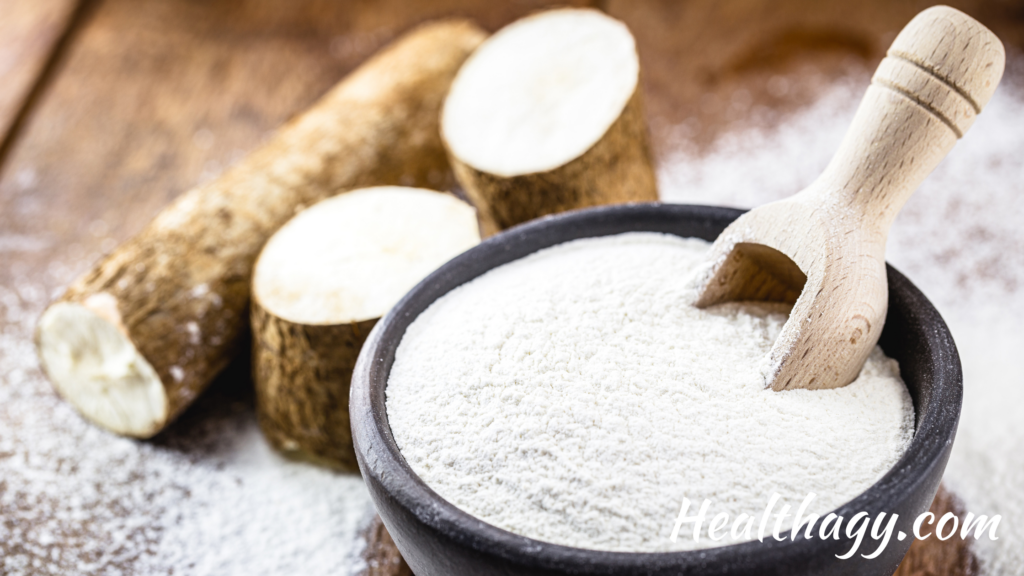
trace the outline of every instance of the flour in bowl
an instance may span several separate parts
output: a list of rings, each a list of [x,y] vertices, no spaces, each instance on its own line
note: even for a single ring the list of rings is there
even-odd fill
[[[786,320],[788,307],[778,304],[729,304],[706,310],[693,309],[688,279],[711,246],[705,241],[645,232],[567,242],[497,268],[442,296],[410,325],[398,348],[387,386],[387,414],[400,451],[418,476],[449,502],[486,522],[521,535],[568,546],[619,551],[667,551],[722,545],[730,541],[670,537],[683,497],[698,504],[711,499],[708,519],[721,512],[759,518],[773,492],[795,509],[811,491],[817,495],[808,512],[823,514],[851,500],[881,478],[903,454],[913,436],[914,408],[896,364],[876,348],[856,381],[838,390],[765,390],[760,365]]]

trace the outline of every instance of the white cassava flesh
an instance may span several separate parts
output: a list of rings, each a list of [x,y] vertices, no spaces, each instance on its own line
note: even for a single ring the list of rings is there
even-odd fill
[[[348,394],[352,371],[361,346],[375,323],[411,288],[443,263],[480,242],[476,210],[449,194],[420,189],[388,186],[357,190],[318,203],[297,215],[270,238],[255,266],[252,291],[253,375],[256,391],[256,407],[262,431],[276,448],[295,456],[345,470],[357,470],[348,415]]]
[[[479,242],[475,209],[452,196],[428,190],[398,187],[377,187],[352,192],[322,201],[293,218],[272,237],[263,250],[254,272],[253,295],[267,311],[291,322],[316,325],[356,322],[380,317],[420,280],[447,260]]]
[[[94,310],[108,310],[116,315],[116,308],[104,306],[104,294],[91,297],[92,309],[76,303],[61,302],[49,307],[40,320],[39,352],[59,393],[78,408],[87,418],[105,423],[110,430],[124,435],[149,435],[159,429],[166,417],[167,401],[163,386],[154,369],[119,328],[120,322],[118,318],[104,318]]]
[[[503,28],[479,47],[460,69],[442,108],[441,132],[455,176],[474,205],[480,210],[481,226],[487,234],[539,217],[577,208],[624,202],[657,201],[657,192],[639,83],[640,68],[634,39],[624,24],[593,9],[557,9],[532,15]]]
[[[517,21],[498,32],[482,45],[459,71],[445,104],[442,123],[444,137],[454,155],[479,170],[505,177],[548,171],[579,157],[601,138],[620,115],[636,89],[639,81],[639,66],[634,39],[624,24],[593,10],[564,9],[546,12]]]
[[[180,415],[247,343],[253,266],[265,242],[301,208],[355,188],[405,182],[424,185],[443,177],[449,166],[439,132],[440,110],[451,83],[462,63],[487,36],[481,29],[462,19],[425,24],[406,34],[368,60],[303,113],[283,126],[272,138],[218,178],[181,195],[137,235],[122,244],[72,284],[45,313],[36,332],[41,364],[60,394],[93,423],[123,435],[150,438]]]

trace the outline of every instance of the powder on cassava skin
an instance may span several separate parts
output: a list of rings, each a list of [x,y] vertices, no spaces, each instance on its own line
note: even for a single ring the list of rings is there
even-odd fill
[[[857,496],[885,474],[904,452],[913,435],[914,407],[895,363],[876,348],[856,382],[836,390],[766,391],[759,367],[786,319],[787,307],[776,304],[728,304],[708,310],[694,309],[688,279],[710,246],[707,242],[654,233],[630,233],[563,243],[493,270],[441,297],[410,325],[396,353],[387,388],[387,415],[398,446],[414,471],[435,491],[462,510],[511,532],[562,545],[620,551],[659,551],[701,548],[730,542],[669,538],[684,497],[695,502],[691,515],[705,498],[713,501],[707,519],[721,512],[759,518],[773,492],[795,509],[810,491],[817,495],[809,510],[822,515]]]

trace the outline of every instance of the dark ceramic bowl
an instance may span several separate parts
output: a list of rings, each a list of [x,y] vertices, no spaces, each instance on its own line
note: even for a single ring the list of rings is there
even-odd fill
[[[796,539],[779,542],[768,536],[763,543],[756,541],[690,552],[631,553],[588,550],[557,545],[519,536],[476,519],[440,497],[411,470],[394,441],[385,410],[386,385],[397,347],[410,323],[438,297],[491,269],[549,246],[580,238],[603,236],[632,231],[653,231],[712,240],[742,211],[724,208],[665,204],[635,204],[588,209],[536,220],[499,234],[442,266],[407,294],[374,329],[362,349],[352,381],[350,407],[353,436],[360,469],[381,518],[416,576],[545,575],[624,575],[853,574],[892,575],[911,543],[913,519],[928,509],[938,486],[954,440],[962,401],[962,374],[956,347],[944,321],[925,297],[902,274],[888,267],[889,312],[880,343],[887,355],[897,359],[916,408],[916,434],[906,453],[882,479],[834,513],[847,518],[863,510],[873,519],[880,512],[900,514],[896,528],[908,535],[902,542],[894,535],[880,556],[870,561],[861,557],[879,547],[869,534],[854,557],[842,561],[835,557],[851,549],[851,540]]]

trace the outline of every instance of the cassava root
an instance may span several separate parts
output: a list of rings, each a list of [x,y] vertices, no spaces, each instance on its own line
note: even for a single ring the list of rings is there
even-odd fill
[[[452,79],[467,56],[483,41],[485,34],[470,22],[454,20],[425,25],[404,36],[365,63],[299,117],[282,127],[271,140],[213,182],[185,193],[161,213],[143,231],[120,246],[72,284],[41,317],[36,335],[41,363],[59,393],[91,421],[116,433],[143,438],[152,437],[183,411],[239,351],[247,331],[251,274],[255,260],[266,239],[303,207],[343,191],[368,185],[407,183],[425,185],[448,169],[438,126],[439,111]]]
[[[637,201],[658,200],[640,91],[640,69],[634,39],[623,23],[591,9],[560,9],[542,12],[520,20],[492,35],[465,63],[455,79],[442,111],[441,131],[455,175],[480,214],[487,234],[539,217],[566,210],[604,204]]]

